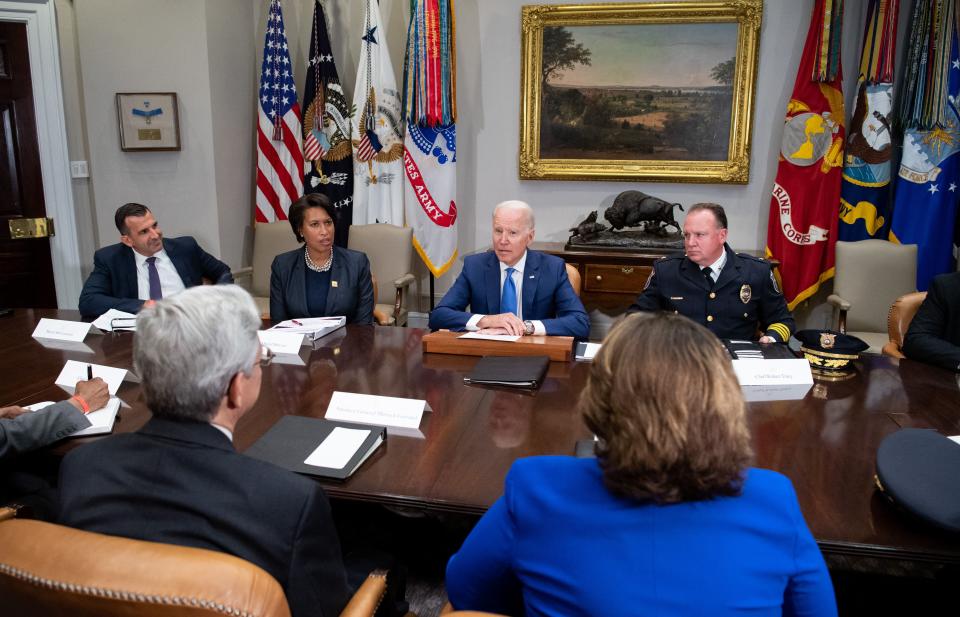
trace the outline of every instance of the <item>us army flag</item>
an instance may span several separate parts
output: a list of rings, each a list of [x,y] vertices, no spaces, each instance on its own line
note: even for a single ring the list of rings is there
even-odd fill
[[[404,145],[405,208],[407,224],[413,228],[414,246],[434,276],[439,277],[449,269],[457,257],[455,82],[455,34],[453,0],[414,0],[408,34],[404,79],[406,134]]]
[[[313,23],[304,98],[305,108],[303,120],[305,169],[304,174],[304,193],[323,193],[329,198],[335,209],[335,244],[346,247],[349,227],[353,219],[353,173],[350,119],[350,107],[340,82],[332,51],[322,4],[317,0],[314,5]]]
[[[354,177],[353,224],[388,223],[403,227],[403,197],[402,174],[403,139],[400,131],[401,105],[380,16],[377,0],[364,0],[366,7],[359,65],[353,103],[356,114],[352,126]]]
[[[834,251],[838,222],[837,212],[840,196],[841,166],[843,161],[844,113],[840,59],[840,36],[842,17],[842,0],[816,0],[792,97],[788,104],[783,133],[777,176],[773,187],[768,226],[767,255],[780,261],[778,272],[785,298],[790,309],[816,292],[822,282],[832,277],[834,272]]]
[[[870,0],[867,10],[857,91],[852,119],[846,143],[839,217],[839,240],[849,241],[886,237],[891,218],[891,198],[890,189],[892,146],[891,131],[895,48],[899,0]]]
[[[960,95],[960,58],[958,54],[954,2],[933,2],[918,0],[915,6],[906,65],[917,68],[906,76],[898,117],[905,128],[902,157],[895,189],[895,203],[890,241],[918,245],[917,290],[927,290],[934,275],[954,270],[953,241],[960,182],[960,111],[957,106]]]

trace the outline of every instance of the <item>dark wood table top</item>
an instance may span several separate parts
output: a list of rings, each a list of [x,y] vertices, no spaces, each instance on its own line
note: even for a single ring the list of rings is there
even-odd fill
[[[462,379],[478,358],[421,353],[423,330],[369,326],[350,326],[318,341],[303,367],[274,363],[265,369],[260,400],[236,427],[235,444],[243,452],[284,414],[323,417],[333,390],[425,399],[434,411],[425,414],[421,429],[424,439],[393,436],[345,483],[323,483],[328,493],[335,497],[443,511],[480,514],[499,497],[506,472],[517,457],[550,454],[572,454],[576,440],[591,436],[576,410],[576,401],[587,376],[588,364],[552,362],[542,388],[533,395],[464,385]],[[806,520],[825,553],[960,564],[960,539],[923,526],[895,510],[875,491],[873,481],[875,453],[881,439],[903,426],[931,428],[949,435],[960,434],[960,388],[955,374],[907,360],[870,356],[859,362],[857,375],[848,381],[819,383],[802,400],[750,403],[749,414],[757,466],[778,470],[792,479]],[[17,309],[15,316],[0,319],[0,405],[63,399],[66,394],[52,384],[67,358],[131,369],[132,333],[89,335],[85,342],[93,352],[48,349],[29,336],[41,316],[78,319],[77,312]],[[125,403],[116,432],[135,431],[150,418],[138,385],[125,383],[117,393]],[[87,440],[78,439],[61,442],[54,451],[64,451]]]

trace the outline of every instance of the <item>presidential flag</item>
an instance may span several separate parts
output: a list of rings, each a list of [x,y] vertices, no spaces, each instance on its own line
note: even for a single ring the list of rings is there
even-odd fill
[[[413,228],[414,247],[434,276],[439,277],[449,269],[457,258],[455,59],[455,21],[453,0],[414,0],[409,28],[404,77],[404,114],[407,129],[404,144],[405,208],[407,224]]]
[[[365,0],[365,13],[359,64],[353,102],[356,115],[353,119],[351,138],[354,150],[354,169],[353,224],[386,223],[403,226],[403,192],[402,177],[403,137],[401,133],[401,106],[377,0]]]
[[[777,175],[771,198],[766,254],[779,261],[778,274],[786,301],[791,310],[816,292],[822,282],[832,277],[834,272],[834,247],[837,233],[844,137],[844,110],[840,54],[840,35],[842,28],[843,0],[816,0],[792,96],[787,106]]]
[[[280,0],[271,0],[268,14],[258,99],[256,221],[263,222],[286,219],[290,204],[303,194],[303,159],[301,139],[301,112],[297,99],[292,66],[289,57]]]
[[[892,202],[890,188],[892,152],[891,126],[895,48],[899,0],[870,0],[867,9],[857,93],[849,131],[846,141],[838,230],[840,240],[851,241],[873,238],[886,238],[890,227]]]
[[[328,34],[323,5],[315,0],[310,51],[304,93],[305,109],[303,124],[305,169],[304,176],[305,193],[324,193],[335,207],[335,244],[346,247],[349,229],[353,219],[353,163],[352,156],[350,106],[340,83]]]
[[[895,202],[890,241],[918,245],[917,290],[926,291],[934,275],[954,270],[953,241],[960,181],[960,157],[957,153],[960,136],[960,118],[956,100],[960,93],[960,60],[958,56],[955,3],[935,0],[918,0],[914,8],[907,58],[908,71],[897,119],[904,126],[903,153],[895,189]]]

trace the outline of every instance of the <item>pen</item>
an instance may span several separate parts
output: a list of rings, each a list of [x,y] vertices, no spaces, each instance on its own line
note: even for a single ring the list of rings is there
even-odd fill
[[[302,326],[303,325],[300,321],[293,319],[290,321],[294,324],[298,326]]]
[[[93,372],[92,365],[88,364],[87,367],[87,379],[88,381],[93,379]]]

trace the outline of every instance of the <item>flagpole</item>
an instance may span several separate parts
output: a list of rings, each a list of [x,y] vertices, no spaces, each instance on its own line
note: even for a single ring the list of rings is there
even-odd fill
[[[432,272],[430,272],[429,277],[429,285],[430,307],[430,312],[434,309],[435,298],[434,287],[435,282],[435,278]]]

